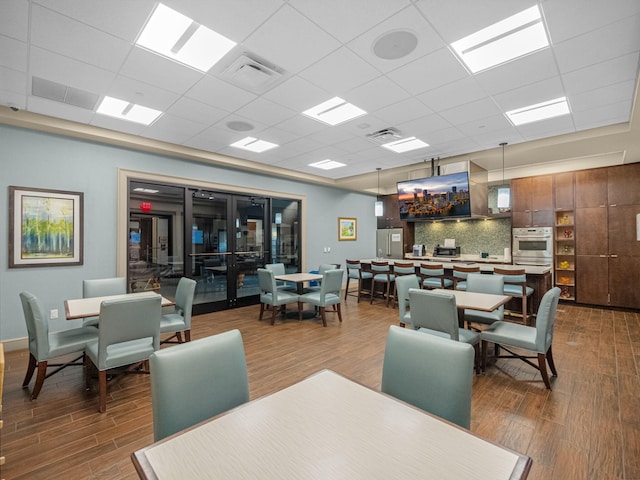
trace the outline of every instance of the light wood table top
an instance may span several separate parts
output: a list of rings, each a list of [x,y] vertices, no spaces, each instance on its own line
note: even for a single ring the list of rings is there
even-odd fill
[[[288,274],[276,275],[274,278],[279,281],[286,281],[296,283],[305,283],[303,282],[322,280],[322,274],[306,273],[292,273]]]
[[[110,300],[122,298],[128,298],[138,296],[159,295],[152,291],[147,291],[145,292],[140,292],[117,295],[66,300],[64,302],[66,319],[71,320],[96,316],[99,316],[101,303],[105,300]],[[174,305],[174,302],[162,296],[161,305],[164,307]]]
[[[490,312],[509,302],[513,298],[508,295],[502,295],[472,292],[458,290],[442,289],[435,289],[431,291],[452,294],[455,296],[458,309],[470,309]]]
[[[409,479],[436,478],[440,480],[476,480],[525,479],[531,466],[530,458],[485,440],[468,431],[379,392],[349,380],[331,371],[324,370],[276,393],[262,397],[134,453],[131,458],[141,479],[197,478],[202,479],[338,479],[363,480],[396,478]]]

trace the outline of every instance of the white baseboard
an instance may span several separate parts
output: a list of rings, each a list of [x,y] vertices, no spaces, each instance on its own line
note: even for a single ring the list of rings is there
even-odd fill
[[[21,338],[13,339],[9,340],[5,340],[1,342],[3,345],[5,353],[6,352],[14,351],[19,350],[28,349],[28,337]]]

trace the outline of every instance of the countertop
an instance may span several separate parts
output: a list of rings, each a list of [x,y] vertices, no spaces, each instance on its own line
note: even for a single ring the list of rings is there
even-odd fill
[[[456,257],[448,257],[428,255],[420,256],[416,256],[408,253],[404,255],[406,259],[415,260],[421,260],[434,261],[443,263],[456,262],[462,262],[467,263],[471,262],[478,263],[511,264],[511,258],[509,257],[491,255],[483,259],[480,255],[462,254]]]
[[[445,264],[445,268],[452,268],[445,263],[459,263],[468,266],[479,266],[481,272],[492,272],[494,268],[507,268],[520,269],[524,268],[526,274],[535,275],[543,275],[551,272],[552,266],[515,265],[502,263],[486,263],[486,261],[491,261],[496,262],[496,258],[504,259],[501,257],[490,257],[480,262],[476,256],[472,255],[462,255],[453,259],[447,258],[429,256],[419,257],[415,257],[407,254],[405,259],[386,259],[392,266],[394,262],[403,262],[412,261],[417,267],[421,262],[430,261]],[[362,259],[361,262],[366,263],[370,263],[377,259]]]

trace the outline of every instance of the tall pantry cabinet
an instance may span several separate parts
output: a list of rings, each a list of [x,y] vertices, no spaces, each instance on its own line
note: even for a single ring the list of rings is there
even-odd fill
[[[640,212],[640,163],[580,171],[575,172],[576,280],[576,300],[581,303],[632,308],[640,309],[640,290],[636,281],[640,267],[640,243],[637,230],[636,217]]]

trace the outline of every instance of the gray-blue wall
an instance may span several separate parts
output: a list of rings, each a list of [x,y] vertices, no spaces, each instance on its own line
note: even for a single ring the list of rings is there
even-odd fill
[[[373,213],[374,196],[212,166],[154,154],[0,125],[0,211],[5,212],[0,227],[0,341],[26,337],[26,329],[18,294],[25,289],[42,299],[45,309],[59,309],[60,319],[50,321],[52,331],[78,326],[78,321],[65,321],[63,300],[82,296],[82,279],[114,276],[116,272],[116,227],[117,169],[121,168],[221,183],[232,186],[253,187],[267,190],[306,196],[306,266],[311,270],[321,263],[345,263],[346,258],[369,258],[375,256],[375,239],[376,219]],[[8,269],[8,185],[84,192],[84,266],[27,268]],[[358,218],[357,241],[338,242],[337,221],[340,216]],[[323,247],[331,247],[331,253],[323,253]]]

